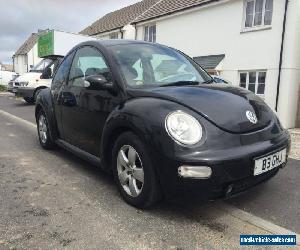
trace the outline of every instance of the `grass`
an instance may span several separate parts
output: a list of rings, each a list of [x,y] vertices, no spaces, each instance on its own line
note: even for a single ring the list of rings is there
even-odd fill
[[[0,92],[6,92],[7,91],[7,87],[3,85],[0,85]]]

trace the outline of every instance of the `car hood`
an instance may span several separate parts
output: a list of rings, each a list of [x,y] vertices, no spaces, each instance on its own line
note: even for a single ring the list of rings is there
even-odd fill
[[[208,85],[165,87],[161,87],[142,89],[132,89],[127,91],[130,97],[152,97],[166,99],[180,104],[198,113],[217,126],[226,131],[233,133],[246,133],[261,129],[269,125],[275,117],[271,109],[267,106],[263,100],[251,92],[241,88],[231,86],[214,84],[206,84]],[[258,120],[256,124],[250,122],[246,114],[247,110],[256,114]]]
[[[15,82],[34,82],[37,80],[35,79],[40,79],[41,73],[33,72],[27,72],[29,73],[25,73],[21,75],[17,78],[16,77]]]

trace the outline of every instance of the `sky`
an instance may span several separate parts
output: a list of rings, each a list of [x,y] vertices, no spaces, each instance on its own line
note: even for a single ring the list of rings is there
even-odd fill
[[[0,62],[7,63],[13,63],[11,58],[14,53],[24,42],[30,35],[31,33],[36,32],[40,29],[54,29],[72,32],[79,32],[107,13],[137,2],[140,0],[0,0]]]

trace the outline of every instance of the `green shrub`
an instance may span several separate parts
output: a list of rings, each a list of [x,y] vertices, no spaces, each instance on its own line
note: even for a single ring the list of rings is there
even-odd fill
[[[4,92],[7,91],[7,87],[3,85],[0,85],[0,92]]]

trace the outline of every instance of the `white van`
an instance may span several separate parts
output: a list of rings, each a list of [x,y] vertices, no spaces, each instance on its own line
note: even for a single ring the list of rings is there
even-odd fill
[[[22,75],[17,78],[9,84],[8,89],[10,92],[15,93],[16,96],[23,97],[24,100],[29,103],[34,103],[38,94],[42,89],[50,87],[52,79],[53,74],[60,63],[63,57],[61,56],[50,56],[41,60],[36,66],[32,68],[29,72]]]

